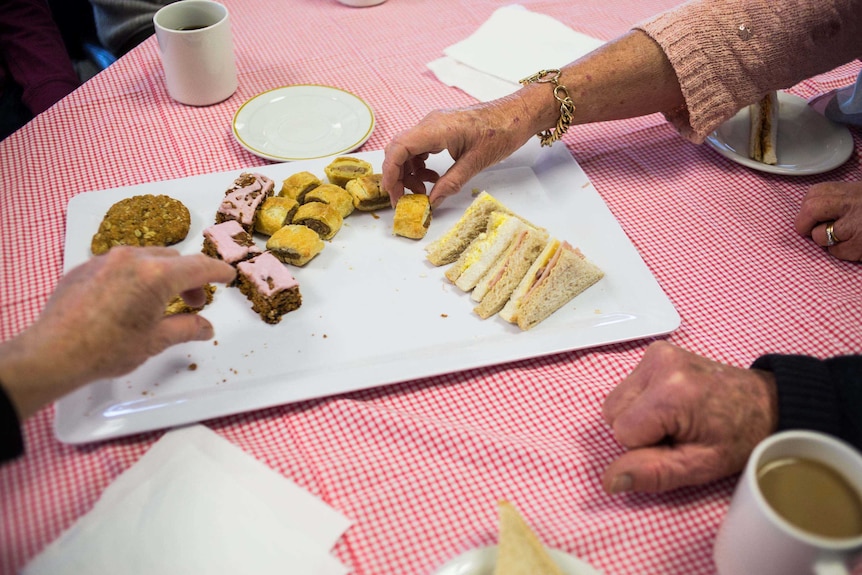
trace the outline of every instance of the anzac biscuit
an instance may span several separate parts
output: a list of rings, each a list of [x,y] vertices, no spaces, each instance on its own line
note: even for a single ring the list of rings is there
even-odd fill
[[[92,254],[99,255],[105,253],[114,246],[124,245],[139,246],[165,246],[175,244],[183,240],[189,232],[190,224],[190,215],[186,206],[177,200],[165,195],[154,195],[146,194],[123,199],[111,206],[105,215],[96,234],[92,237],[91,246]]]

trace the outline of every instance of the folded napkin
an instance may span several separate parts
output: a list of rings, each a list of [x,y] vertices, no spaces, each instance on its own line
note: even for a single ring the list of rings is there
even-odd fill
[[[512,93],[519,88],[519,80],[533,74],[542,69],[559,68],[601,46],[604,42],[575,31],[547,15],[532,12],[517,3],[497,9],[471,36],[445,49],[445,56],[428,64],[429,69],[445,84],[459,88],[481,101],[487,101]]]
[[[110,484],[94,507],[26,566],[22,575],[104,574],[161,575],[168,573],[223,574],[252,573],[256,575],[271,574],[345,575],[349,570],[329,554],[332,547],[350,525],[349,520],[289,480],[247,454],[204,426],[196,425],[167,432],[139,461]]]

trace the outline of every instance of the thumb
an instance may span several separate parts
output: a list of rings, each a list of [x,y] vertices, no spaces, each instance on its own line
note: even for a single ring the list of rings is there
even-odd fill
[[[434,184],[429,193],[429,197],[432,207],[438,207],[443,200],[448,197],[458,193],[470,179],[474,177],[484,166],[477,161],[477,154],[473,153],[466,153],[455,161],[455,163],[443,174],[439,178]]]
[[[723,477],[731,471],[723,469],[720,458],[715,451],[703,446],[692,444],[656,446],[637,449],[627,452],[609,465],[604,474],[602,482],[604,490],[611,494],[629,491],[640,492],[662,492],[685,486],[702,484]]]
[[[155,355],[174,345],[190,341],[204,341],[212,338],[214,334],[213,325],[207,320],[196,313],[186,313],[171,316],[164,318],[153,331],[150,341],[152,345],[148,351],[151,355]]]

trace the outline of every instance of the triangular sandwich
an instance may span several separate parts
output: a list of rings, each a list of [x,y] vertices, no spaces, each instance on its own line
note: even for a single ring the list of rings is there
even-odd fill
[[[427,258],[433,265],[438,266],[445,265],[456,261],[460,255],[477,236],[486,230],[490,214],[494,212],[513,213],[489,194],[483,190],[473,201],[455,225],[442,236],[426,246]]]
[[[520,232],[529,226],[516,216],[500,212],[493,212],[489,219],[486,231],[480,234],[461,254],[456,262],[445,273],[446,277],[463,291],[471,291],[479,281],[505,251],[513,240]]]
[[[498,313],[502,318],[512,323],[516,323],[523,330],[528,330],[545,319],[568,302],[601,279],[605,275],[596,265],[587,260],[581,252],[566,242],[553,238],[533,263],[503,309]]]
[[[513,240],[505,252],[479,282],[471,293],[471,298],[480,304],[473,309],[482,319],[486,319],[500,311],[506,303],[535,260],[542,251],[548,240],[548,236],[545,231],[527,227],[520,232]]]
[[[494,575],[563,575],[563,572],[550,556],[547,550],[515,507],[507,501],[499,501],[498,506],[498,514],[499,528],[497,556]]]

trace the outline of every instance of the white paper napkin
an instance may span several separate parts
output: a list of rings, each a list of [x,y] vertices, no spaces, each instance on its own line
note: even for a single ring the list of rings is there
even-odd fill
[[[429,69],[445,84],[459,88],[481,101],[487,101],[512,93],[519,88],[519,80],[542,69],[559,68],[601,46],[602,41],[575,31],[547,15],[532,12],[516,4],[497,9],[471,36],[445,49],[445,56],[428,64]]]
[[[223,574],[249,573],[272,574],[344,575],[350,571],[329,554],[332,547],[351,524],[347,518],[204,426],[197,425],[168,432],[134,465],[109,486],[91,510],[26,566],[22,575],[105,574],[160,575],[168,573]]]

